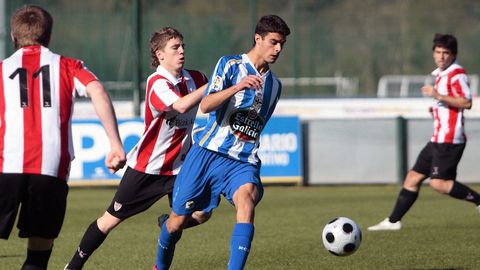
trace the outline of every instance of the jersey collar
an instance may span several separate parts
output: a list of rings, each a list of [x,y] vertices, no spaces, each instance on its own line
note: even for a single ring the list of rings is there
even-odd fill
[[[182,69],[181,72],[181,76],[178,78],[176,77],[164,68],[163,66],[159,65],[156,70],[157,73],[164,77],[174,85],[176,85],[184,80],[189,80],[189,78],[190,77],[186,76],[186,72],[185,69]]]
[[[247,64],[251,65],[252,69],[255,70],[256,74],[256,75],[260,76],[265,79],[271,71],[271,69],[270,69],[266,72],[264,74],[260,74],[253,63],[252,63],[247,54],[242,54],[242,58],[244,62],[249,63]]]
[[[447,69],[443,70],[442,70],[438,68],[434,70],[431,74],[434,76],[444,76],[449,73],[453,70],[458,68],[459,66],[457,62],[455,60]]]
[[[49,49],[41,45],[28,45],[30,46],[25,46],[17,50],[14,54],[31,54],[38,53],[41,51],[49,50]]]

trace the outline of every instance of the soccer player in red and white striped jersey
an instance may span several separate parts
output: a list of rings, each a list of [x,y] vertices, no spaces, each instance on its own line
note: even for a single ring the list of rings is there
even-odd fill
[[[182,33],[170,27],[166,27],[158,31],[154,32],[150,41],[152,65],[157,70],[148,77],[146,85],[145,106],[145,129],[142,137],[127,156],[127,168],[114,197],[106,212],[99,218],[91,223],[85,232],[75,253],[65,269],[81,269],[93,252],[102,244],[108,233],[124,220],[146,210],[163,196],[168,195],[170,202],[174,181],[183,163],[184,158],[192,143],[191,134],[199,103],[205,90],[207,79],[205,75],[197,71],[184,69],[185,53]],[[205,222],[210,216],[201,212],[197,212],[190,221],[190,227]]]
[[[480,197],[478,193],[457,181],[457,166],[462,156],[466,143],[466,137],[464,129],[464,118],[463,113],[464,109],[470,109],[472,105],[472,99],[465,70],[456,62],[457,50],[457,39],[451,35],[436,34],[433,41],[433,59],[438,68],[431,73],[436,76],[435,85],[426,85],[421,88],[423,95],[434,98],[434,103],[431,110],[434,121],[434,133],[431,139],[421,151],[414,166],[408,173],[398,196],[396,204],[390,216],[378,224],[367,228],[372,231],[385,230],[398,230],[402,228],[400,221],[417,199],[420,187],[424,180],[430,178],[430,186],[439,193],[446,194],[454,198],[468,201],[475,204],[480,212]]]
[[[113,172],[125,165],[125,154],[118,131],[114,110],[109,96],[94,74],[87,69],[81,61],[56,54],[47,48],[51,37],[53,19],[48,12],[38,6],[24,6],[15,12],[11,20],[12,37],[16,50],[13,54],[0,63],[0,237],[7,239],[13,227],[18,210],[21,204],[18,225],[20,237],[29,239],[27,256],[22,269],[46,269],[52,248],[54,239],[58,236],[64,219],[68,189],[66,181],[69,175],[70,163],[74,157],[71,133],[71,120],[75,96],[89,96],[103,124],[111,144],[111,150],[106,159],[106,166]]]

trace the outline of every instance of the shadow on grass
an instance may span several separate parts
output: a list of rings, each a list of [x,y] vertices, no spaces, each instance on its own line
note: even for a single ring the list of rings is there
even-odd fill
[[[444,267],[440,268],[408,268],[408,270],[470,270],[470,268],[458,267],[460,268],[454,267],[447,267],[443,268]],[[405,270],[407,270],[406,268]]]
[[[14,258],[26,256],[23,254],[10,254],[12,255],[7,254],[5,255],[0,255],[0,258]]]

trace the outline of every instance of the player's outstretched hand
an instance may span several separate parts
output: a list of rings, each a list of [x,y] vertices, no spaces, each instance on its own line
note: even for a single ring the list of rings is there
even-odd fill
[[[120,169],[123,168],[126,162],[126,157],[125,152],[121,149],[112,149],[108,154],[106,159],[105,162],[106,167],[108,168],[110,173],[114,173]]]

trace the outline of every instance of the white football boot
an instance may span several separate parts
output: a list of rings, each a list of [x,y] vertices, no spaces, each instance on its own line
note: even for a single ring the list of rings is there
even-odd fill
[[[371,226],[366,229],[369,231],[374,231],[393,230],[400,230],[402,226],[400,221],[398,221],[394,223],[390,222],[389,218],[387,218],[375,225]]]

